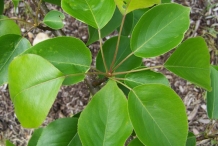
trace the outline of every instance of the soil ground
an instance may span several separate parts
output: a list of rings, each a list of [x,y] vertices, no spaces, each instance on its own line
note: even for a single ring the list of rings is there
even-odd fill
[[[158,71],[160,71],[166,75],[170,82],[172,87],[182,99],[186,106],[189,123],[189,131],[193,132],[197,137],[197,145],[207,146],[216,145],[216,141],[218,141],[218,137],[206,138],[203,135],[205,131],[209,131],[209,133],[218,134],[218,122],[215,120],[209,120],[206,112],[205,91],[198,87],[176,76],[164,69]],[[218,59],[217,55],[218,41],[217,37],[218,31],[218,1],[214,0],[175,0],[175,2],[191,7],[191,24],[189,29],[186,34],[186,38],[191,37],[200,36],[204,37],[208,45],[211,57],[211,64],[218,65]],[[44,126],[56,119],[65,117],[69,117],[83,110],[83,109],[88,102],[89,97],[91,96],[87,86],[84,82],[74,85],[61,87],[55,102],[42,126]],[[0,86],[0,146],[3,145],[3,139],[8,139],[18,146],[25,146],[31,136],[33,129],[26,129],[22,128],[14,113],[14,109],[8,92],[7,85]],[[87,26],[71,17],[66,15],[64,31],[67,36],[72,36],[77,37],[86,42],[88,38]],[[148,59],[144,59],[145,66],[151,66],[163,64],[172,52],[172,51],[159,57]],[[41,30],[37,29],[34,29],[27,33],[30,27],[20,24],[24,35],[28,34],[27,38],[32,42],[35,37]],[[26,20],[31,20],[31,18],[28,14],[28,10],[23,2],[21,2],[18,9],[19,13],[17,17],[23,18]],[[13,6],[11,1],[5,1],[5,6],[6,8],[4,14],[10,17],[15,16]],[[93,60],[94,60],[100,45],[96,43],[89,47],[93,54]],[[61,9],[57,7],[49,4],[49,9]],[[54,37],[51,32],[47,31],[46,32],[50,37]],[[30,0],[30,8],[34,9],[33,5]]]

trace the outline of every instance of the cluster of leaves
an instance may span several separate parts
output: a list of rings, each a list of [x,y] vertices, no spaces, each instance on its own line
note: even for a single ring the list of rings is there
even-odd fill
[[[169,80],[162,74],[151,70],[155,68],[165,68],[177,75],[207,90],[208,116],[212,119],[218,119],[216,89],[218,74],[218,66],[210,66],[210,56],[204,39],[200,37],[190,38],[183,42],[184,34],[189,27],[189,18],[190,8],[167,1],[153,0],[148,1],[140,0],[88,0],[81,1],[61,0],[54,3],[60,5],[64,11],[73,17],[87,24],[89,29],[89,39],[86,45],[78,38],[62,36],[50,39],[33,46],[22,36],[19,28],[16,23],[5,16],[0,15],[0,85],[8,83],[11,99],[14,105],[16,115],[22,126],[28,128],[38,128],[45,119],[54,101],[59,90],[62,85],[72,85],[84,80],[86,74],[97,74],[101,78],[108,78],[103,88],[94,95],[84,110],[79,114],[69,118],[59,119],[51,123],[47,127],[36,129],[27,146],[54,145],[58,146],[85,145],[90,146],[123,145],[131,134],[134,138],[128,146],[138,146],[142,145],[153,146],[174,146],[195,145],[195,138],[193,134],[188,132],[188,123],[185,106],[180,98],[170,87]],[[59,29],[63,27],[62,20],[65,16],[59,11],[50,11],[44,18],[43,23],[53,29]],[[146,67],[142,65],[142,59],[161,55],[171,50],[178,47],[162,66]],[[96,59],[96,68],[92,68],[95,72],[89,72],[92,59],[90,50],[86,47],[99,39],[100,49]],[[102,38],[108,35],[116,29],[118,30],[118,36],[110,38],[103,45]]]

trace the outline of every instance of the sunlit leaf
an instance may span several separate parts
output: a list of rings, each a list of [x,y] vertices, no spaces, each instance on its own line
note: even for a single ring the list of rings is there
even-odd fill
[[[132,131],[132,127],[130,122],[128,113],[127,108],[127,101],[125,96],[116,84],[116,82],[110,80],[100,91],[95,94],[90,102],[81,114],[79,120],[78,126],[78,130],[79,136],[84,146],[119,146],[123,145],[128,137]]]
[[[184,146],[186,142],[187,138],[188,130],[188,124],[185,106],[184,106],[183,102],[177,94],[170,88],[164,85],[160,84],[146,84],[133,88],[133,91],[130,91],[128,101],[128,107],[130,118],[137,136],[140,140],[142,142],[146,145],[151,146]]]
[[[63,18],[64,20],[65,18],[64,14],[58,11],[53,10],[53,11],[48,12],[44,18],[43,21],[46,25],[53,29],[58,30],[56,29],[60,29],[64,26],[63,22]]]
[[[76,38],[70,37],[58,37],[56,38],[50,39],[42,42],[34,46],[26,51],[25,53],[32,54],[36,54],[41,56],[46,59],[50,62],[63,73],[66,75],[69,75],[65,80],[63,84],[68,85],[77,83],[81,81],[85,78],[85,74],[88,70],[90,67],[91,61],[92,61],[91,57],[91,53],[90,51],[82,41]]]
[[[64,11],[72,16],[89,25],[97,29],[102,29],[109,21],[112,17],[115,10],[115,5],[114,0],[62,0],[62,4],[61,4]]]
[[[13,60],[9,66],[9,90],[11,99],[14,105],[16,115],[22,126],[28,128],[35,128],[41,125],[45,119],[55,99],[61,85],[64,79],[64,77],[62,73],[46,60],[37,55],[29,54],[28,55],[24,55],[17,57]]]
[[[195,38],[191,38],[182,43],[175,51],[166,62],[164,65],[167,69],[179,76],[203,88],[207,90],[211,90],[211,86],[210,81],[211,83],[210,76],[210,57],[208,49],[206,43],[202,37],[197,37]]]
[[[148,11],[144,14],[136,25],[132,33],[131,42],[131,48],[135,55],[139,57],[145,57],[143,58],[157,56],[169,51],[175,47],[183,40],[184,34],[189,27],[189,19],[190,8],[177,4],[173,3],[169,4],[162,4],[154,7]]]
[[[8,67],[10,63],[13,59],[15,57],[19,55],[29,48],[31,47],[31,45],[29,41],[25,38],[22,37],[18,35],[13,34],[9,34],[0,37],[0,85],[1,85],[8,82]]]

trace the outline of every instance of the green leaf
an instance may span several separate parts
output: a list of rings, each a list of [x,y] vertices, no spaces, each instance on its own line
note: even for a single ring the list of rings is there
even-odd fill
[[[56,30],[60,29],[64,26],[63,22],[62,22],[65,18],[64,14],[58,11],[53,10],[49,12],[48,12],[44,18],[43,21],[47,26],[51,28]]]
[[[37,146],[70,146],[69,144],[71,143],[77,134],[77,126],[78,118],[64,118],[56,120],[51,123],[46,127],[44,129],[41,135],[37,144]]]
[[[130,122],[127,109],[127,101],[125,96],[116,84],[116,82],[109,80],[107,84],[98,92],[95,94],[90,102],[81,114],[78,124],[78,133],[83,145],[84,146],[119,146],[123,145],[130,134],[131,134],[132,130],[131,122]]]
[[[13,143],[8,140],[6,140],[5,145],[8,146],[15,146]]]
[[[164,65],[167,69],[179,76],[207,90],[211,90],[210,79],[210,57],[208,49],[206,43],[202,37],[197,37],[195,38],[191,38],[182,43],[175,51],[166,62]]]
[[[181,146],[185,145],[187,137],[188,131],[188,123],[185,106],[184,106],[183,102],[177,94],[170,88],[164,85],[160,84],[147,84],[145,85],[137,86],[129,93],[128,104],[128,108],[131,121],[138,138],[146,145],[151,146]]]
[[[102,29],[109,21],[112,17],[114,13],[116,4],[115,6],[114,0],[73,0],[62,0],[62,4],[61,4],[64,11],[72,16],[89,25],[97,29]]]
[[[21,0],[12,0],[13,3],[15,8],[17,8],[19,4],[19,1]]]
[[[196,138],[194,134],[190,132],[189,131],[186,143],[186,146],[196,146]]]
[[[135,55],[139,57],[152,57],[160,55],[166,52],[167,52],[175,47],[183,40],[184,34],[189,27],[189,18],[190,8],[177,4],[173,3],[169,4],[162,4],[154,7],[148,11],[144,14],[136,25],[133,31],[131,39],[131,48]]]
[[[106,41],[103,46],[103,51],[107,66],[109,68],[111,64],[113,59],[118,37],[113,37]],[[129,42],[129,38],[124,36],[121,36],[118,53],[116,59],[114,67],[115,66],[119,64],[119,63],[131,53]],[[141,65],[142,59],[135,56],[131,56],[120,66],[114,71],[116,72],[129,71]],[[104,72],[105,72],[105,68],[103,62],[103,61],[100,50],[99,52],[96,59],[96,68],[101,71]],[[126,75],[116,75],[119,77],[123,77]]]
[[[128,13],[137,9],[147,8],[153,6],[154,4],[158,4],[162,1],[158,0],[148,0],[150,1],[146,0],[115,0],[115,2],[122,14],[124,15]]]
[[[211,78],[211,82],[212,90],[211,92],[207,92],[207,109],[208,117],[211,119],[218,119],[218,69],[212,66],[210,68],[211,72],[210,76]]]
[[[50,62],[63,73],[66,75],[68,75],[63,84],[66,85],[75,84],[81,81],[85,78],[85,73],[89,70],[92,59],[91,58],[91,53],[90,51],[82,41],[76,38],[70,37],[59,37],[47,40],[46,40],[34,46],[25,52],[25,53],[34,54],[41,56],[46,59]]]
[[[134,19],[133,22],[134,20],[133,25],[133,29],[135,26],[143,15],[144,13],[145,15],[145,11],[146,13],[149,9],[150,8],[146,8],[144,9],[140,9],[133,11],[133,17]]]
[[[130,73],[125,76],[125,84],[131,88],[133,88],[140,85],[152,83],[157,83],[162,84],[168,86],[170,86],[168,79],[162,74],[157,72],[154,72],[150,70],[145,70],[143,71],[136,72],[134,73]]]
[[[43,1],[53,4],[60,6],[61,6],[61,0],[43,0]]]
[[[137,138],[133,139],[128,145],[129,146],[144,146],[144,144],[142,144],[140,140]]]
[[[111,20],[100,30],[101,32],[101,37],[103,38],[113,32],[116,28],[120,26],[122,18],[122,16],[118,9],[116,9],[114,14]],[[89,35],[89,39],[87,43],[87,45],[89,45],[98,40],[99,40],[98,30],[90,26],[88,26]]]
[[[0,0],[0,15],[2,15],[4,11],[4,0]]]
[[[21,35],[21,32],[19,26],[12,20],[11,20],[7,17],[3,15],[0,15],[0,28],[2,28],[0,32],[0,36],[8,34],[14,34]]]
[[[64,77],[62,73],[46,60],[41,57],[37,55],[30,54],[26,54],[15,58],[9,66],[9,88],[10,96],[15,108],[15,112],[19,121],[23,127],[28,128],[35,128],[41,125],[46,117],[55,99],[61,85],[64,79]]]
[[[8,67],[10,63],[13,59],[15,57],[19,55],[29,48],[31,47],[31,45],[27,39],[22,37],[22,36],[17,35],[13,34],[9,34],[0,37],[0,85],[1,85],[8,82]]]
[[[82,144],[79,137],[78,132],[71,141],[68,146],[82,146]]]
[[[28,146],[36,146],[41,135],[44,129],[43,128],[39,128],[33,131],[35,132],[33,133],[31,138],[28,143]]]
[[[161,3],[171,3],[171,0],[161,0]]]
[[[126,16],[123,27],[121,35],[125,36],[129,36],[131,33],[133,28],[134,22],[134,16],[132,11],[130,14],[129,12]]]

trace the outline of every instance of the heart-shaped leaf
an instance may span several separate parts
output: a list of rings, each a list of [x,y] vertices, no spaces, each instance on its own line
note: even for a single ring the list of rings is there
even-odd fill
[[[43,21],[46,25],[53,29],[58,30],[56,29],[61,29],[64,25],[62,21],[66,18],[65,17],[64,14],[58,11],[53,10],[53,11],[48,12],[44,18]]]
[[[186,142],[188,133],[188,125],[186,111],[185,107],[182,100],[180,98],[172,89],[164,85],[160,84],[145,84],[147,85],[136,86],[129,94],[128,103],[128,107],[130,118],[137,136],[140,140],[142,142],[146,145],[151,146],[184,146]]]
[[[56,146],[73,146],[72,143],[72,142],[77,135],[77,126],[78,118],[61,118],[63,119],[59,119],[51,123],[46,127],[44,129],[38,141],[37,146],[51,146],[49,145]],[[77,146],[79,145],[74,145]]]
[[[22,37],[18,35],[12,34],[7,34],[9,35],[4,35],[0,37],[0,85],[1,85],[8,82],[8,67],[10,63],[14,58],[15,57],[19,55],[29,48],[31,47],[31,45],[29,41],[25,38]]]
[[[145,70],[143,71],[136,72],[134,73],[130,73],[125,76],[125,84],[131,88],[133,88],[140,85],[152,83],[157,83],[162,84],[168,86],[170,86],[168,79],[162,74],[160,73],[154,72],[150,70]]]
[[[79,136],[84,146],[119,146],[123,145],[130,134],[131,134],[132,130],[131,122],[130,122],[127,109],[127,101],[125,96],[116,84],[116,82],[110,80],[100,91],[95,94],[90,102],[81,114],[79,120],[78,126],[78,130]]]
[[[36,146],[41,135],[43,131],[43,130],[42,126],[41,128],[39,128],[35,130],[34,131],[31,137],[31,138],[28,143],[28,146]]]
[[[116,28],[120,26],[122,18],[122,16],[118,9],[116,9],[114,14],[111,20],[100,30],[101,32],[101,37],[103,38],[113,32]],[[90,26],[88,26],[89,35],[89,39],[87,43],[87,45],[89,45],[98,40],[99,40],[99,37],[98,30]]]
[[[206,43],[202,37],[197,37],[195,38],[191,38],[182,43],[175,51],[166,62],[164,65],[167,69],[179,76],[207,90],[211,90],[210,77],[210,57],[208,49]]]
[[[72,16],[89,25],[97,29],[102,29],[109,21],[112,17],[115,10],[115,5],[114,0],[73,0],[62,0],[62,4],[61,4],[64,11]]]
[[[177,4],[173,3],[169,4],[163,4],[156,6],[152,8],[144,14],[136,25],[132,33],[131,42],[131,48],[135,55],[139,57],[145,57],[143,58],[157,56],[169,51],[170,50],[177,46],[182,40],[184,36],[184,34],[189,27],[189,18],[190,8]]]
[[[115,2],[119,9],[122,14],[124,15],[134,10],[139,9],[150,7],[154,5],[154,4],[158,4],[162,1],[158,0],[115,0]]]
[[[19,26],[12,20],[11,20],[7,17],[3,15],[0,15],[0,28],[8,28],[6,29],[1,29],[0,34],[0,36],[8,34],[14,34],[21,35],[21,32]]]
[[[103,46],[103,51],[106,62],[107,67],[111,67],[110,66],[114,57],[114,55],[116,47],[118,37],[113,37],[106,41]],[[119,63],[131,53],[130,45],[129,42],[130,42],[128,37],[122,36],[121,37],[119,47],[119,48],[114,66],[118,65]],[[141,65],[142,59],[135,56],[131,56],[120,66],[114,71],[116,72],[129,71]],[[96,59],[96,68],[101,71],[104,72],[105,72],[105,68],[103,62],[103,61],[100,50],[99,52]],[[116,76],[122,77],[126,76],[124,75],[118,75]]]
[[[212,90],[211,92],[207,92],[207,112],[210,119],[218,119],[218,81],[217,83],[218,79],[218,67],[216,66],[211,66],[210,68],[211,72],[210,76],[211,78],[211,82]]]
[[[91,53],[90,51],[82,41],[76,38],[70,37],[58,37],[56,38],[50,39],[42,42],[36,45],[29,49],[24,53],[29,54],[36,54],[41,56],[46,59],[50,62],[63,73],[66,75],[68,75],[63,84],[68,85],[77,83],[81,81],[86,77],[82,74],[87,72],[90,67],[91,61],[92,61],[91,57]]]
[[[37,55],[30,54],[26,54],[15,58],[9,66],[9,86],[10,96],[15,108],[15,112],[19,121],[23,127],[30,128],[35,128],[39,126],[43,122],[47,115],[55,99],[61,85],[64,79],[64,77],[62,73],[46,60],[41,57]]]

